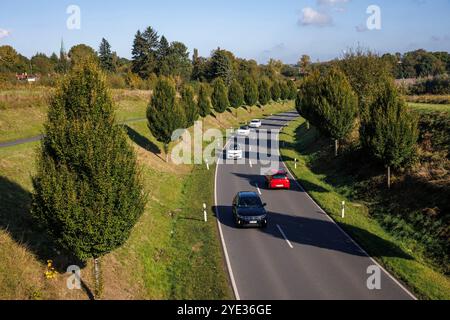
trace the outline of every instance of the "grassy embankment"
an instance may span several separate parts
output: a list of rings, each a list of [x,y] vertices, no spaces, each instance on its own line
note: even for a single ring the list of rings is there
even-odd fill
[[[372,215],[371,209],[374,204],[365,202],[358,198],[355,189],[358,183],[353,175],[352,169],[347,157],[335,159],[326,155],[330,153],[330,142],[319,138],[314,128],[307,130],[304,119],[299,119],[288,126],[280,136],[281,141],[285,141],[281,151],[286,163],[300,182],[321,207],[351,235],[364,249],[398,278],[409,286],[418,297],[426,299],[450,299],[450,278],[442,273],[425,256],[424,249],[418,241],[412,239],[397,237],[387,231]],[[345,219],[341,219],[341,201],[347,201],[347,214]],[[299,160],[297,169],[295,169],[294,158]],[[379,189],[380,185],[375,185],[371,187]]]
[[[163,162],[164,155],[157,155],[163,148],[149,133],[145,121],[128,124],[127,132],[136,150],[149,197],[149,201],[144,214],[134,229],[130,238],[126,244],[103,258],[104,299],[226,299],[232,297],[224,264],[215,219],[210,208],[208,223],[203,222],[202,206],[205,202],[209,208],[213,207],[213,185],[214,167],[208,172],[204,166],[176,166]],[[31,143],[8,148],[0,149],[0,299],[87,299],[89,290],[79,290],[71,291],[66,288],[65,268],[72,263],[53,249],[50,241],[34,227],[29,217],[31,178],[35,171],[35,153],[39,143]],[[0,141],[5,141],[39,133],[46,108],[44,104],[35,110],[30,106],[25,108],[15,108],[19,115],[11,112],[6,115],[1,110]],[[148,98],[145,92],[123,92],[115,98],[118,103],[118,118],[122,120],[144,117]],[[262,117],[264,112],[255,106],[247,110],[239,108],[238,119],[228,112],[205,120],[205,128],[235,126],[252,118]],[[60,274],[55,279],[49,280],[44,277],[47,259],[52,259]],[[293,109],[292,103],[270,105],[264,109],[269,114]],[[89,264],[82,269],[82,278],[87,288],[92,287],[92,268]],[[37,125],[27,125],[27,119],[22,117],[29,113],[41,115],[28,118]],[[9,128],[17,128],[17,132],[10,132]],[[7,105],[6,110],[13,109]],[[15,122],[20,118],[21,124]],[[3,121],[9,123],[7,128]]]

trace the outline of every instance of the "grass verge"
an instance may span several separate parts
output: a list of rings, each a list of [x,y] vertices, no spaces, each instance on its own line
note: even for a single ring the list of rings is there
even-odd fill
[[[437,271],[419,254],[415,253],[414,247],[410,242],[396,238],[381,227],[379,223],[371,216],[368,207],[361,203],[354,201],[348,196],[351,192],[348,187],[352,185],[352,180],[350,176],[321,167],[323,170],[312,170],[311,167],[318,158],[318,154],[323,146],[317,143],[317,133],[312,129],[307,131],[304,119],[300,118],[293,122],[280,135],[281,147],[281,153],[288,167],[317,203],[347,232],[373,257],[405,284],[420,298],[427,299],[450,299],[450,278]],[[348,210],[345,220],[341,218],[341,201],[346,201]],[[298,159],[298,165],[296,170],[294,159]],[[368,233],[374,237],[367,238]]]

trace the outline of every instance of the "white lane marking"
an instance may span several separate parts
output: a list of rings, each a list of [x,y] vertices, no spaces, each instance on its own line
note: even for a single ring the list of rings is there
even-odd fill
[[[409,295],[414,301],[419,299],[413,294],[401,283],[392,275],[379,263],[362,248],[346,231],[342,229],[336,221],[326,212],[320,207],[318,203],[314,200],[293,175],[288,167],[283,160],[280,151],[280,161],[282,162],[288,173],[298,186],[306,195],[312,202],[328,219],[331,222],[361,251],[364,254],[376,265],[381,268],[388,277]]]
[[[220,221],[220,214],[217,205],[217,187],[218,169],[221,162],[219,157],[216,167],[215,174],[215,180],[214,184],[215,192],[214,196],[215,198],[215,205],[217,221],[220,236],[224,253],[228,271],[229,273],[231,283],[236,300],[241,300],[240,297],[237,287],[229,256],[222,228],[222,225]],[[226,146],[230,143],[231,139],[225,146],[223,150],[221,151],[225,151]]]
[[[262,195],[261,191],[257,183],[256,185],[257,190],[260,196],[261,195]]]
[[[293,248],[293,247],[291,243],[288,239],[281,227],[277,224],[277,227],[287,243],[292,250]]]

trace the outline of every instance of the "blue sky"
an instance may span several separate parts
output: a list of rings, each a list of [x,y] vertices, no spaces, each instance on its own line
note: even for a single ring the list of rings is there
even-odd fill
[[[310,54],[314,60],[326,60],[339,56],[345,49],[359,45],[370,48],[380,53],[389,52],[403,52],[421,48],[436,51],[450,51],[450,0],[265,0],[168,0],[164,1],[142,0],[69,0],[2,0],[0,6],[0,45],[8,44],[13,46],[22,54],[30,56],[38,52],[50,53],[59,51],[60,42],[63,37],[67,48],[79,43],[85,43],[97,49],[102,36],[107,39],[120,56],[130,57],[133,38],[137,30],[151,25],[171,41],[182,41],[192,50],[198,48],[202,56],[209,56],[211,50],[219,46],[234,52],[237,56],[264,62],[271,57],[290,63],[296,62],[301,54]],[[365,27],[368,16],[366,12],[368,5],[378,5],[381,10],[381,30],[367,31]],[[66,23],[69,16],[66,12],[67,7],[73,4],[81,8],[81,30],[67,30]]]

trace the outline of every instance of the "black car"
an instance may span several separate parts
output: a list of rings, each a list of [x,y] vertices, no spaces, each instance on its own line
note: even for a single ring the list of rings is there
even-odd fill
[[[266,228],[268,223],[267,212],[265,208],[267,204],[263,204],[258,194],[254,192],[239,192],[236,196],[233,201],[233,215],[235,222],[238,227],[248,227],[252,226]]]

